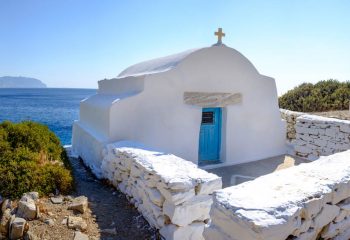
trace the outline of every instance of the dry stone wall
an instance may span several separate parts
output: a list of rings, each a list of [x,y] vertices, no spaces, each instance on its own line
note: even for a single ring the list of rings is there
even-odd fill
[[[292,111],[283,109],[280,109],[281,117],[282,119],[286,120],[287,124],[287,130],[286,137],[288,141],[291,141],[295,139],[296,137],[296,132],[295,128],[296,122],[297,117],[298,117],[305,114],[306,113]]]
[[[288,142],[290,142],[293,149],[290,153],[294,155],[312,160],[316,159],[320,156],[325,156],[350,149],[350,121],[346,120],[341,120],[334,118],[330,118],[313,115],[281,109],[280,110],[282,119],[285,119],[287,123],[287,130],[286,137]]]
[[[345,240],[350,239],[350,151],[333,154],[335,155],[321,157],[319,160],[269,174],[245,183],[220,190],[214,193],[213,207],[210,212],[211,224],[204,232],[205,239],[240,240],[311,240],[322,239]]]
[[[115,186],[128,196],[129,200],[133,203],[151,225],[159,229],[162,236],[166,239],[196,240],[203,239],[203,232],[205,224],[209,221],[209,213],[212,203],[212,194],[214,191],[222,188],[222,181],[220,177],[200,169],[193,163],[172,155],[149,149],[137,143],[126,141],[107,145],[103,152],[102,171],[102,175],[110,181]]]
[[[350,149],[350,121],[305,114],[301,116],[297,117],[296,122],[295,128],[296,132],[296,137],[293,143],[295,155],[313,160],[318,158],[320,156],[326,156],[337,152],[344,151]]]

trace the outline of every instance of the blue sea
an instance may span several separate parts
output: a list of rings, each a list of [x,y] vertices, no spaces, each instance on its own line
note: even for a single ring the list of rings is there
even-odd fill
[[[72,123],[79,118],[79,105],[80,101],[96,93],[96,89],[63,89],[53,88],[31,89],[0,89],[0,122],[7,120],[18,122],[25,120],[31,120],[39,122],[46,125],[54,132],[58,135],[63,145],[71,144],[72,130]]]

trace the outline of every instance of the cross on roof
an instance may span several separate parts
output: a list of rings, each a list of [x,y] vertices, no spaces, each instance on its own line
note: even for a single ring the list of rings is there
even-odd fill
[[[214,36],[215,34],[218,38],[218,42],[216,43],[221,44],[222,44],[222,37],[225,37],[225,33],[223,31],[222,33],[222,28],[218,28],[218,30],[219,31],[215,32]]]

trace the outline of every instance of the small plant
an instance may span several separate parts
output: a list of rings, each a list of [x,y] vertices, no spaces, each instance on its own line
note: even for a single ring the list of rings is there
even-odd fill
[[[320,81],[315,84],[307,83],[303,83],[279,97],[279,106],[282,108],[294,111],[307,112],[318,112],[336,110],[345,110],[349,109],[350,89],[350,82],[340,82],[333,79],[328,79],[330,80]]]
[[[24,192],[37,191],[42,194],[46,195],[57,190],[64,194],[69,193],[73,188],[73,179],[68,158],[65,151],[61,145],[57,136],[44,125],[29,121],[18,123],[13,123],[6,121],[0,124],[0,195],[6,197],[20,197]]]

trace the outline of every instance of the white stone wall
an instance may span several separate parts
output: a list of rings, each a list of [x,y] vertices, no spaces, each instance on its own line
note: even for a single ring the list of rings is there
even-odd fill
[[[306,113],[292,111],[284,109],[280,109],[281,117],[283,119],[287,122],[287,128],[286,137],[288,141],[291,141],[295,139],[296,137],[296,132],[295,128],[296,122],[296,118]]]
[[[296,118],[296,122],[295,126],[296,134],[295,140],[292,142],[294,147],[295,155],[313,160],[318,158],[320,156],[326,156],[337,152],[344,151],[350,148],[350,121],[305,114],[300,116]]]
[[[107,145],[103,152],[103,159],[101,167],[103,176],[127,195],[130,200],[142,214],[151,226],[155,227],[160,230],[161,235],[166,239],[193,240],[203,239],[203,232],[205,224],[209,221],[209,213],[212,203],[212,194],[214,191],[222,188],[222,181],[220,177],[200,169],[193,163],[172,155],[152,150],[133,142],[124,141]]]
[[[319,160],[272,173],[242,184],[220,190],[214,193],[213,206],[210,212],[211,222],[210,226],[204,230],[204,239],[239,240],[311,240],[322,239],[345,240],[350,239],[350,150],[321,158]]]

